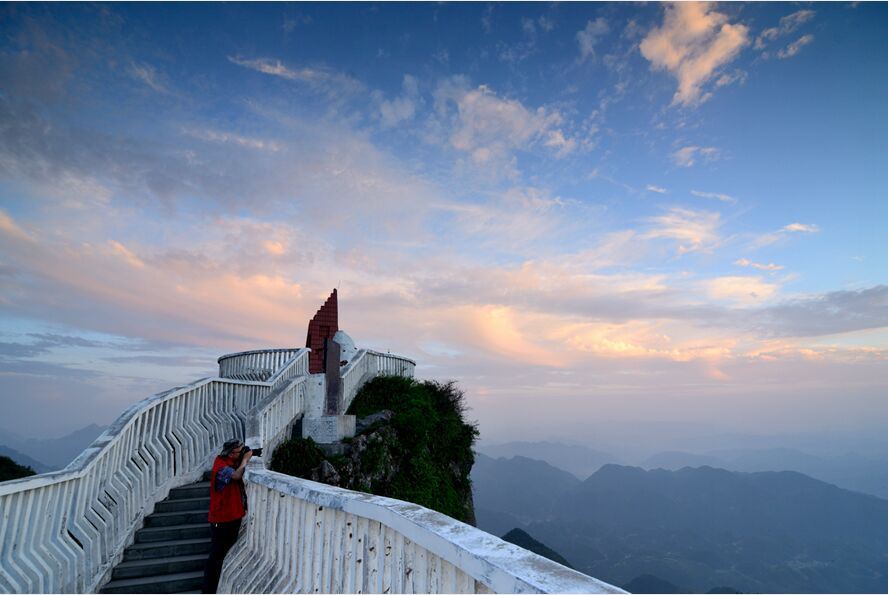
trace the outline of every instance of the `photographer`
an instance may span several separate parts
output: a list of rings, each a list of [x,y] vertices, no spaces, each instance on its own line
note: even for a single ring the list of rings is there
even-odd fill
[[[209,521],[211,525],[212,545],[204,576],[203,593],[216,593],[225,556],[237,540],[242,520],[247,511],[246,491],[242,480],[247,463],[254,453],[238,439],[225,441],[222,451],[215,459],[211,473],[210,484],[210,498]]]

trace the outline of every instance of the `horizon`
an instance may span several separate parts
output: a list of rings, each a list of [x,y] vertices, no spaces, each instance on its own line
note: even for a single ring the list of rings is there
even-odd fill
[[[459,381],[484,443],[583,437],[626,447],[720,439],[718,435],[824,437],[825,448],[879,443],[888,419],[888,251],[884,250],[888,209],[888,80],[882,75],[888,55],[888,5],[879,3],[475,4],[66,5],[4,3],[0,65],[0,399],[10,429],[28,438],[58,437],[93,423],[107,425],[138,399],[215,373],[215,358],[242,349],[302,346],[308,321],[334,286],[339,288],[340,326],[361,346],[416,359],[418,378]]]

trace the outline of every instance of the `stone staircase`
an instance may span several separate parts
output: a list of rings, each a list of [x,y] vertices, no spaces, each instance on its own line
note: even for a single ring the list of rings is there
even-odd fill
[[[101,588],[100,593],[177,593],[200,592],[205,564],[210,550],[210,526],[207,519],[209,507],[209,476],[205,473],[203,481],[171,490],[168,498],[156,504],[154,512],[145,518],[144,527],[136,532],[134,543],[125,550],[123,561],[114,568],[110,581]]]

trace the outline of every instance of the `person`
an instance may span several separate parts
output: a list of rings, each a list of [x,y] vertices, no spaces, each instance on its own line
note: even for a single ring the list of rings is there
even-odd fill
[[[208,519],[211,524],[211,549],[204,575],[203,593],[216,593],[225,557],[237,539],[242,521],[247,509],[246,493],[242,479],[248,462],[253,453],[239,440],[233,439],[225,442],[221,452],[214,461],[210,479],[210,506]]]

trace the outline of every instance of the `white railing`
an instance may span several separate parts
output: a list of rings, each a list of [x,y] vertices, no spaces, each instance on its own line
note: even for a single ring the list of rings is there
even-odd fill
[[[133,405],[79,457],[63,470],[0,484],[0,592],[94,592],[104,583],[154,504],[167,496],[170,489],[196,480],[209,465],[223,440],[235,436],[266,449],[265,458],[286,438],[293,421],[304,413],[308,385],[324,381],[322,375],[307,375],[308,349],[272,350],[264,360],[259,352],[247,352],[220,359],[221,373],[244,374],[268,366],[264,382],[212,378],[160,393]],[[413,504],[319,484],[265,470],[263,457],[254,457],[245,476],[251,507],[242,537],[226,559],[220,588],[222,592],[623,592],[441,514]],[[413,360],[364,349],[343,372],[345,408],[363,383],[382,373],[413,376]]]
[[[92,592],[104,581],[154,504],[167,496],[170,489],[194,481],[207,468],[222,442],[233,436],[244,437],[250,411],[276,387],[307,367],[308,349],[295,350],[274,350],[289,355],[282,368],[273,370],[269,382],[254,382],[215,378],[206,379],[154,395],[129,407],[89,448],[63,470],[7,482],[0,483],[0,592]]]
[[[282,348],[280,349],[254,350],[224,355],[218,359],[220,377],[232,379],[260,381],[266,381],[277,371],[285,367],[290,360],[306,349],[290,348]]]
[[[0,525],[0,591],[16,593],[37,592],[92,592],[116,562],[136,528],[153,505],[167,496],[169,489],[196,479],[204,470],[219,444],[232,435],[242,435],[245,415],[270,387],[254,383],[208,378],[188,386],[155,395],[131,407],[81,455],[61,471],[0,483],[0,509],[3,519]]]
[[[348,408],[362,386],[371,378],[381,375],[395,375],[409,377],[413,377],[415,366],[415,361],[401,356],[365,349],[361,349],[343,370],[341,375],[342,389],[342,400],[340,411],[344,413]]]
[[[412,503],[338,488],[268,471],[254,458],[245,475],[251,509],[240,538],[226,559],[218,591],[229,593],[554,593],[620,593],[624,591],[551,561],[449,517]]]

